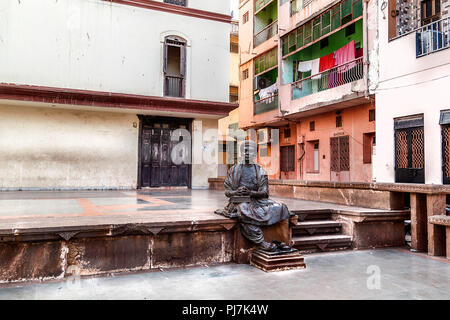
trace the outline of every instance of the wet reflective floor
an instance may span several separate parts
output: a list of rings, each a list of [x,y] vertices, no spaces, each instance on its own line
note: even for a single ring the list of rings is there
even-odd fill
[[[450,262],[445,259],[429,257],[423,254],[415,254],[403,249],[381,249],[379,250],[357,251],[311,255],[305,257],[307,269],[270,273],[266,273],[248,265],[240,265],[232,264],[160,271],[99,278],[73,279],[58,282],[24,285],[0,289],[0,299],[150,299],[264,299],[446,299],[450,299]]]
[[[87,191],[71,192],[67,191],[51,192],[0,192],[0,220],[5,219],[29,217],[37,218],[42,217],[59,217],[66,216],[70,217],[85,216],[126,215],[152,213],[168,211],[190,211],[194,210],[207,212],[211,212],[226,205],[227,201],[223,191],[197,190],[189,190],[135,191]],[[303,200],[277,198],[272,198],[286,203],[291,210],[312,209],[345,209],[353,211],[378,212],[383,210],[361,208]]]

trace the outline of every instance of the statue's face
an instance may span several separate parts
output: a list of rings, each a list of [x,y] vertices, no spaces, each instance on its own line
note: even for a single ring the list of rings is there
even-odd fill
[[[256,151],[254,146],[252,145],[246,144],[244,147],[244,157],[245,163],[249,164],[250,163],[254,163],[254,160],[256,156]]]

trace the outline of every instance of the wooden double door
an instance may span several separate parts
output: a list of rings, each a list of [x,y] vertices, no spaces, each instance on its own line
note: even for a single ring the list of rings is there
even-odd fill
[[[156,187],[183,186],[190,187],[191,175],[190,154],[190,149],[191,145],[183,147],[175,147],[185,139],[190,145],[190,138],[174,133],[176,129],[184,129],[190,133],[190,120],[186,119],[166,118],[155,118],[141,117],[141,146],[140,169],[140,187]],[[178,160],[172,158],[177,152]]]

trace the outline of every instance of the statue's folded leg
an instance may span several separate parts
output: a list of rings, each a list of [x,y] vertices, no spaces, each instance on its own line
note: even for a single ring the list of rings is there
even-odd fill
[[[264,236],[261,227],[254,225],[243,223],[240,224],[241,227],[241,231],[244,237],[248,239],[250,241],[258,245],[262,249],[268,251],[276,251],[277,247],[275,244],[269,243],[264,240]]]

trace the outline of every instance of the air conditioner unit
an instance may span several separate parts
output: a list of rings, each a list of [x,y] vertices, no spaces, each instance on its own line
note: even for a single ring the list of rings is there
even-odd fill
[[[269,128],[264,128],[259,130],[258,131],[258,144],[266,144],[270,142],[270,133]]]

